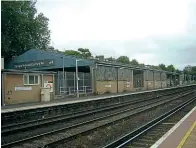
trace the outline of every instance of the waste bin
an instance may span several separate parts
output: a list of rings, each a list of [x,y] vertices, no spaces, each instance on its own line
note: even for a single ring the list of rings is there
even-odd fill
[[[42,87],[41,90],[41,100],[42,102],[46,102],[50,101],[50,88],[46,87]]]

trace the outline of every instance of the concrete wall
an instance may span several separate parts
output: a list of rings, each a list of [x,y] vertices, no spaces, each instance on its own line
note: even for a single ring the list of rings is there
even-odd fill
[[[117,81],[96,81],[96,89],[98,94],[111,93],[117,93]],[[119,93],[124,92],[134,91],[133,90],[133,82],[131,81],[118,81],[118,91]]]
[[[118,84],[118,92],[126,92],[133,91],[133,82],[131,81],[119,81]]]
[[[4,87],[4,103],[7,104],[15,104],[22,103],[37,102],[41,101],[41,97],[40,92],[41,94],[41,88],[43,83],[42,81],[42,77],[43,76],[39,75],[40,83],[37,85],[24,85],[23,78],[23,74],[3,74],[4,86],[1,87]],[[51,75],[43,75],[44,82],[45,81],[53,81],[53,76]],[[29,90],[16,90],[16,87],[29,88],[31,89]],[[54,85],[54,82],[53,83]]]
[[[98,65],[96,70],[95,71],[95,76],[94,80],[95,86],[93,87],[97,90],[94,91],[99,94],[110,93],[119,93],[127,91],[132,91],[133,85],[133,71],[130,69],[115,67],[110,67],[102,65]],[[118,90],[117,88],[118,86]]]
[[[167,82],[166,81],[162,81],[162,88],[166,88],[167,86]]]
[[[147,89],[149,90],[154,89],[154,82],[152,81],[147,81]]]
[[[155,81],[155,89],[160,89],[161,87],[161,81]]]
[[[117,85],[116,81],[96,81],[96,90],[98,94],[111,93],[116,93],[117,91]]]
[[[96,75],[95,84],[96,91],[98,94],[109,93],[117,93],[117,85],[118,87],[118,91],[119,93],[127,91],[149,90],[154,89],[158,89],[165,88],[169,86],[170,86],[170,82],[171,80],[173,85],[174,83],[174,79],[172,76],[170,81],[170,74],[168,74],[169,76],[167,79],[167,75],[165,72],[161,72],[148,70],[143,71],[126,69],[124,68],[118,68],[103,66],[99,66],[96,70]],[[118,80],[118,85],[117,83]],[[126,85],[128,84],[129,86]]]

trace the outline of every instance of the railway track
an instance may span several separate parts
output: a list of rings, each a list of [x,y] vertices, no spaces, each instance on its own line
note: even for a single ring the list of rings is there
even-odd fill
[[[134,100],[139,98],[152,97],[158,95],[162,96],[168,93],[172,93],[174,91],[183,91],[193,87],[195,86],[189,86],[187,87],[182,87],[171,89],[160,90],[151,92],[147,92],[139,94],[135,94],[122,96],[118,95],[115,97],[107,99],[99,99],[101,100],[82,102],[83,103],[70,104],[47,107],[22,111],[18,111],[9,113],[2,113],[1,117],[2,121],[1,125],[4,126],[8,125],[15,123],[27,122],[33,120],[39,120],[43,118],[52,118],[58,116],[68,114],[66,115],[76,114],[79,112],[84,112],[89,111],[93,109],[98,109],[104,107],[108,107],[112,105],[113,104],[118,104],[128,102],[131,100]]]
[[[21,128],[19,127],[25,125],[28,127],[30,127],[26,125],[35,124],[33,123],[37,124],[42,122],[46,122],[52,120],[60,121],[62,119],[67,118],[65,119],[72,117],[76,117],[84,115],[91,114],[97,112],[105,111],[113,109],[120,107],[129,106],[127,105],[139,103],[145,101],[157,98],[157,96],[159,97],[168,96],[179,92],[180,90],[177,89],[177,90],[165,92],[166,93],[162,92],[155,94],[149,93],[142,97],[138,96],[139,97],[134,96],[134,98],[124,102],[120,102],[120,101],[111,105],[107,106],[90,109],[88,109],[85,111],[81,111],[70,113],[62,114],[62,113],[59,115],[48,117],[42,116],[42,118],[41,119],[37,119],[20,122],[19,123],[14,121],[14,123],[8,124],[2,124],[1,128],[2,132],[3,135],[5,132],[17,129],[17,128]],[[2,123],[4,120],[5,119],[2,119]],[[12,119],[12,123],[13,121],[15,119]],[[34,112],[37,113],[39,112]]]
[[[123,136],[109,144],[103,147],[104,148],[129,148],[148,148],[152,146],[155,142],[171,128],[182,118],[193,108],[196,106],[196,97],[192,97],[192,98],[185,102],[181,104],[175,108],[160,116],[144,125],[140,127],[132,132],[128,133],[127,135]]]
[[[164,97],[174,94],[178,93],[176,92],[168,93],[167,93],[162,96],[159,95],[154,97],[137,99],[128,101],[123,103],[115,104],[105,107],[92,110],[84,112],[78,112],[75,114],[68,114],[45,118],[37,120],[32,120],[27,122],[23,122],[14,124],[10,124],[1,127],[1,132],[2,136],[8,135],[9,134],[13,134],[19,131],[23,131],[29,128],[37,128],[39,127],[48,125],[52,123],[53,124],[59,122],[65,121],[77,118],[79,118],[94,114],[105,112],[109,113],[110,110],[118,109],[118,107],[121,111],[123,108],[130,107],[128,108],[132,107],[129,105],[134,105],[134,107],[137,107],[137,104],[142,103],[139,105],[145,104],[145,102],[152,101],[158,98]]]
[[[111,101],[110,99],[97,101],[96,105],[89,101],[91,105],[87,105],[87,102],[83,102],[82,104],[77,105],[73,104],[61,105],[53,107],[47,107],[39,109],[33,109],[25,111],[19,111],[12,113],[6,113],[2,114],[2,126],[6,128],[9,124],[11,127],[14,119],[14,124],[12,125],[24,123],[29,121],[33,121],[42,120],[44,116],[44,118],[54,118],[67,115],[68,116],[74,114],[76,114],[82,112],[90,111],[106,107],[110,107],[113,105],[127,103],[137,100],[138,98],[143,99],[147,97],[152,98],[152,97],[157,95],[157,92],[153,93],[148,92],[146,95],[142,94],[134,94],[130,96],[132,97],[126,98],[128,97],[123,97],[117,98],[119,97],[114,98],[115,101]],[[170,93],[172,93],[169,91],[165,94]],[[178,89],[174,91],[179,91]]]
[[[25,147],[32,147],[33,144],[33,147],[45,146],[49,146],[57,143],[61,141],[72,137],[85,132],[95,129],[99,127],[105,126],[109,124],[111,124],[111,122],[116,122],[124,118],[126,118],[132,116],[149,109],[162,104],[171,102],[171,101],[179,98],[184,96],[180,95],[182,96],[178,96],[175,98],[171,99],[163,97],[165,100],[157,100],[155,101],[151,98],[153,101],[147,104],[140,105],[134,108],[133,107],[127,111],[133,111],[130,113],[125,115],[125,112],[123,117],[122,113],[126,111],[124,111],[118,112],[104,116],[99,117],[95,119],[93,119],[86,121],[70,126],[65,127],[57,130],[51,129],[53,131],[38,134],[32,136],[31,134],[28,138],[24,138],[24,137],[19,140],[15,140],[15,141],[12,139],[13,142],[8,142],[3,144],[2,147],[15,146],[13,145],[21,144],[26,142],[27,143],[22,146]],[[71,130],[73,132],[75,129],[75,135],[71,135],[69,134]],[[184,95],[185,96],[191,94],[190,92]],[[88,129],[84,127],[88,125]],[[60,139],[56,137],[64,137]],[[34,140],[38,138],[42,140]],[[51,142],[52,139],[55,142]],[[29,133],[27,132],[31,133],[31,131],[26,132]],[[29,141],[33,141],[31,142],[29,144]],[[148,102],[150,100],[149,98]],[[102,122],[99,121],[102,120]],[[90,125],[90,129],[89,127]]]

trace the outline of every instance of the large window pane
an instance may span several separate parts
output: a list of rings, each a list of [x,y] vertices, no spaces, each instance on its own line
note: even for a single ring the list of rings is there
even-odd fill
[[[35,84],[38,84],[39,83],[38,78],[38,76],[35,76]]]
[[[29,76],[29,84],[34,84],[34,76]]]
[[[24,75],[24,84],[28,84],[28,75]]]

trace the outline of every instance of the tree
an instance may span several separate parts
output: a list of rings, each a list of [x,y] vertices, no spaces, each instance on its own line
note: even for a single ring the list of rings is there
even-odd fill
[[[152,70],[153,69],[160,70],[161,68],[159,66],[151,65]]]
[[[196,66],[186,66],[183,71],[186,75],[187,74],[196,75]]]
[[[131,62],[130,60],[130,64],[135,66],[139,66],[139,62],[135,59],[134,58]]]
[[[192,66],[191,73],[191,74],[196,75],[196,66]]]
[[[22,54],[28,50],[34,48],[45,50],[47,49],[50,42],[50,32],[48,28],[48,18],[47,18],[41,13],[37,14],[37,9],[36,11],[35,4],[37,2],[29,1],[1,1],[1,29],[2,45],[1,43],[2,49],[2,56],[4,57],[5,61],[6,62],[14,57]]]
[[[64,54],[67,55],[78,57],[83,58],[82,54],[80,52],[73,50],[65,50]]]
[[[161,63],[163,64],[159,64],[159,66],[162,70],[167,71],[167,69],[165,65],[166,64]]]
[[[146,66],[144,65],[146,64],[142,63],[138,65],[143,68]]]
[[[55,49],[53,46],[49,46],[48,49],[50,51],[54,51]]]
[[[65,50],[64,54],[67,55],[69,55],[81,58],[88,58],[92,57],[92,52],[91,54],[90,50],[85,48],[86,49],[80,48],[79,47],[78,51],[74,50]]]
[[[88,58],[92,57],[92,54],[89,49],[84,48],[83,50],[83,48],[79,48],[78,51],[79,53],[80,51],[80,55],[81,54],[83,58]]]
[[[178,69],[176,69],[176,73],[180,73],[179,74],[182,72]]]
[[[120,63],[127,64],[129,64],[130,63],[129,58],[130,57],[125,56],[122,56],[118,57],[116,61]]]
[[[168,65],[167,67],[167,71],[171,72],[175,72],[175,67],[172,65]]]

